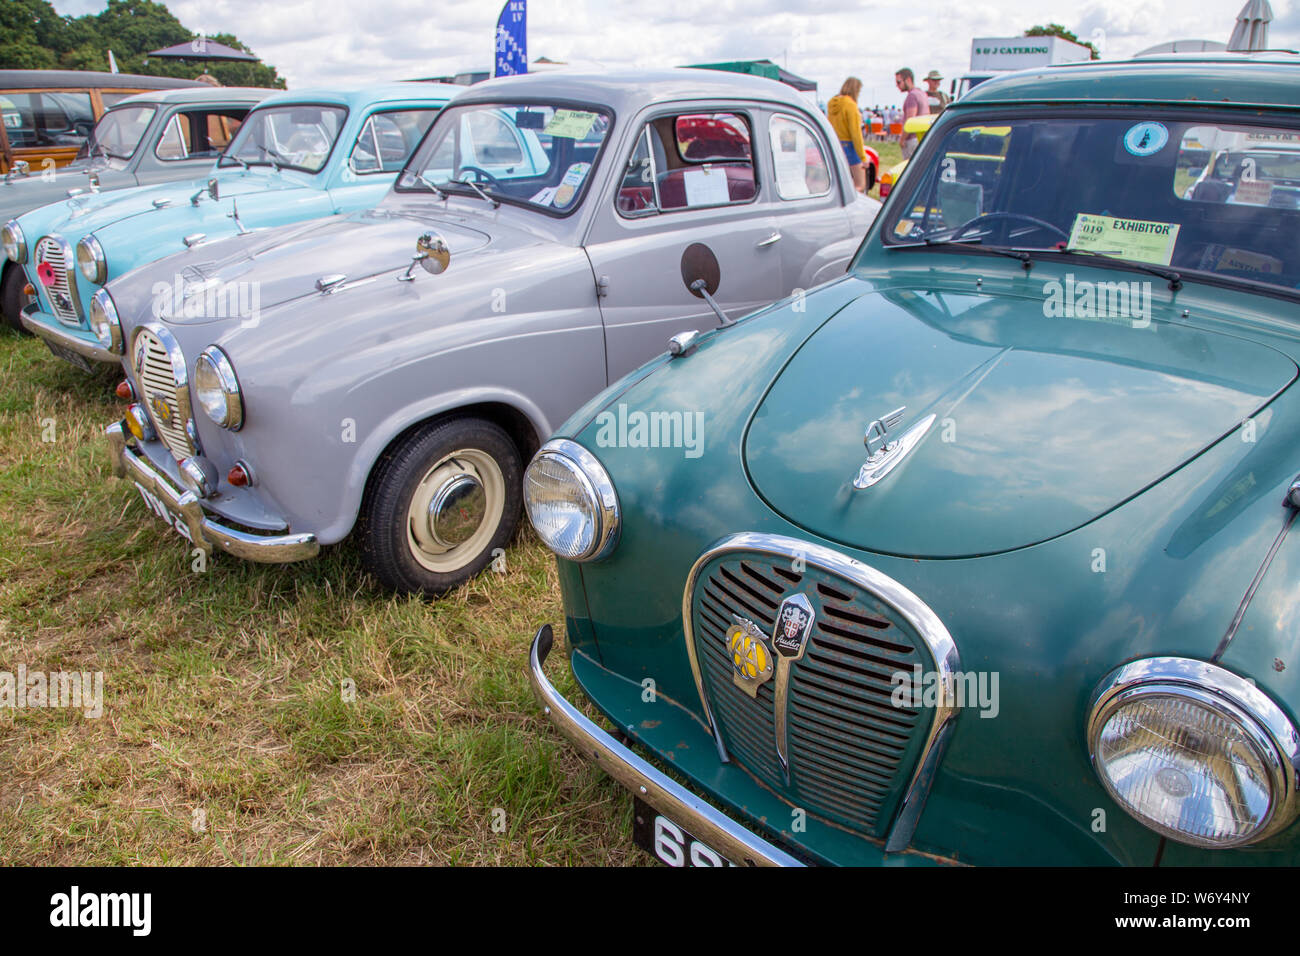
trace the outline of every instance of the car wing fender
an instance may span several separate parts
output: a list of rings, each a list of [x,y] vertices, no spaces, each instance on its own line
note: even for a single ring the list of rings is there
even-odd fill
[[[515,390],[496,386],[457,388],[423,398],[393,411],[375,427],[366,430],[348,467],[341,505],[334,525],[319,530],[318,537],[322,542],[331,543],[340,540],[350,532],[356,520],[369,476],[380,456],[401,434],[414,426],[455,410],[477,405],[492,404],[508,406],[529,422],[539,443],[554,432],[554,424],[531,398]]]

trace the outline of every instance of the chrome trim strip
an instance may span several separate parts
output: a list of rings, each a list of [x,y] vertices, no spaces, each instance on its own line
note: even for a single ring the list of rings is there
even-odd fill
[[[24,309],[20,313],[20,321],[27,330],[57,346],[70,350],[92,361],[115,364],[121,362],[121,356],[100,346],[97,340],[93,343],[69,331],[41,323]]]
[[[536,634],[531,645],[529,660],[529,678],[535,695],[549,719],[577,748],[580,753],[659,812],[685,827],[691,834],[735,864],[757,866],[804,866],[801,862],[745,828],[664,774],[602,729],[561,696],[545,675],[543,666],[554,644],[551,625],[543,625]]]
[[[1268,759],[1274,798],[1266,824],[1249,838],[1232,843],[1201,843],[1174,833],[1156,830],[1169,838],[1188,845],[1221,848],[1249,845],[1267,838],[1291,823],[1300,811],[1297,793],[1300,788],[1300,734],[1282,709],[1253,683],[1214,663],[1188,658],[1156,657],[1131,662],[1109,673],[1094,693],[1086,729],[1086,740],[1091,764],[1103,786],[1121,808],[1128,809],[1112,792],[1096,763],[1096,739],[1105,722],[1122,703],[1149,693],[1199,693],[1236,717]],[[1134,816],[1141,824],[1155,830],[1148,822]]]
[[[853,582],[874,595],[902,616],[923,640],[935,666],[944,700],[935,710],[933,721],[887,838],[885,850],[892,853],[905,849],[910,843],[949,735],[947,729],[956,716],[954,674],[960,667],[959,654],[950,633],[935,613],[908,588],[876,569],[829,548],[790,537],[757,532],[743,532],[724,537],[708,547],[692,566],[683,593],[683,628],[689,660],[704,713],[715,738],[721,759],[726,763],[729,759],[704,691],[702,673],[695,650],[691,605],[694,590],[704,566],[719,555],[731,552],[745,551],[782,558],[799,559]]]
[[[216,548],[243,559],[266,563],[286,563],[314,558],[321,548],[313,533],[273,535],[251,534],[228,527],[206,514],[197,496],[192,492],[178,493],[169,481],[143,454],[130,444],[120,422],[107,427],[105,432],[109,441],[112,470],[117,477],[138,485],[159,498],[184,521],[188,539],[194,546],[209,552]]]

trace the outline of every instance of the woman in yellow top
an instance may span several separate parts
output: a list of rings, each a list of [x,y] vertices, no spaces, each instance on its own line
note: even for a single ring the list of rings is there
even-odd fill
[[[839,95],[831,98],[827,106],[828,119],[838,138],[849,165],[855,187],[859,192],[866,193],[866,155],[862,132],[862,118],[857,103],[862,84],[859,78],[849,77],[843,84]]]

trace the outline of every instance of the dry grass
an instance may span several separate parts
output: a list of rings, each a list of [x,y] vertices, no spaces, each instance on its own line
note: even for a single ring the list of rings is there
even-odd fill
[[[108,374],[90,378],[50,356],[38,342],[3,333],[0,344],[0,669],[103,671],[104,714],[95,720],[73,710],[0,710],[0,864],[623,864],[643,861],[630,842],[630,799],[574,754],[541,717],[524,676],[527,642],[539,622],[562,620],[553,563],[531,535],[510,549],[505,575],[488,574],[433,606],[375,591],[346,544],[303,566],[263,567],[220,556],[197,574],[181,541],[150,516],[130,487],[111,479],[100,430],[121,413]],[[565,693],[576,692],[566,668],[555,668]],[[343,680],[355,682],[356,701],[344,702]]]

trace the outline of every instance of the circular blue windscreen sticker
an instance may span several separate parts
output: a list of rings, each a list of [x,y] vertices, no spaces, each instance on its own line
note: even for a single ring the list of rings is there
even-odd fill
[[[1142,122],[1131,127],[1124,135],[1124,145],[1127,151],[1134,156],[1143,157],[1152,155],[1160,151],[1168,141],[1169,136],[1167,128],[1163,124],[1156,122]]]

